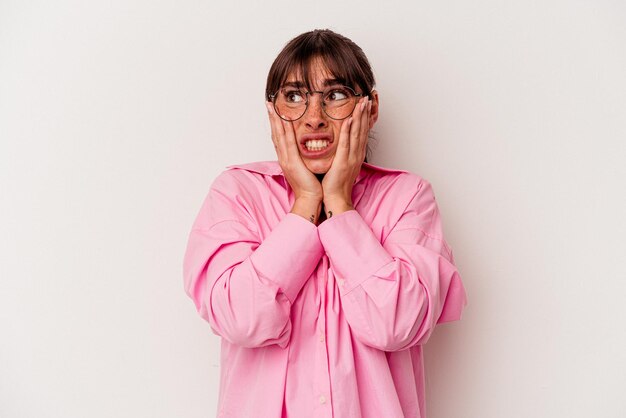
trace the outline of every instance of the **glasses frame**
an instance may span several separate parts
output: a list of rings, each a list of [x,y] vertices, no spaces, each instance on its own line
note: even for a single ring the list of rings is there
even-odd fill
[[[314,94],[318,94],[323,95],[324,91],[305,91],[305,107],[303,112],[301,116],[295,119],[287,119],[280,115],[276,106],[276,98],[280,90],[275,93],[268,96],[269,99],[272,103],[274,109],[277,115],[282,119],[289,122],[293,122],[298,120],[302,118],[306,113],[310,102],[309,100],[309,96]],[[326,110],[326,104],[322,98],[322,108],[325,115],[334,120],[342,120],[346,119],[351,116],[354,110],[359,99],[354,100],[354,104],[352,110],[346,117],[342,118],[335,118],[329,115]],[[369,96],[373,90],[366,94],[362,93],[356,93],[353,88],[344,85],[334,86],[348,89],[355,97],[359,98],[365,96]]]

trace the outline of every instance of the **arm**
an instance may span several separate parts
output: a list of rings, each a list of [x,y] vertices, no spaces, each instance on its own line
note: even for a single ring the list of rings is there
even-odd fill
[[[402,350],[427,341],[437,323],[460,319],[462,310],[466,303],[466,295],[451,252],[442,235],[442,227],[438,209],[431,186],[427,181],[423,180],[397,223],[382,244],[356,210],[344,212],[322,223],[318,228],[321,241],[328,255],[339,286],[343,309],[352,331],[359,340],[368,345],[386,351]]]
[[[315,225],[295,213],[288,213],[263,241],[240,203],[238,188],[242,188],[226,173],[216,179],[191,230],[183,263],[184,285],[186,292],[193,301],[201,317],[208,321],[214,333],[234,344],[246,347],[258,347],[276,344],[284,348],[288,343],[291,331],[290,308],[299,291],[315,268],[323,253]]]

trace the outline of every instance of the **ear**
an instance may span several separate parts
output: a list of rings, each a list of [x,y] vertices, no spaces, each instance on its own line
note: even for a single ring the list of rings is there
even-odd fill
[[[379,98],[377,90],[373,90],[371,94],[370,93],[372,104],[370,118],[369,129],[372,129],[378,118],[379,110]]]

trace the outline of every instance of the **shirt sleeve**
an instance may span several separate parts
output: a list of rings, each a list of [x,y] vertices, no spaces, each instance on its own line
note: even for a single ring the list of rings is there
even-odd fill
[[[213,332],[234,344],[246,347],[259,347],[274,344],[286,348],[291,334],[290,308],[300,290],[317,265],[323,253],[316,226],[298,215],[288,213],[262,240],[246,208],[242,206],[242,197],[238,190],[243,187],[227,175],[228,170],[214,182],[193,225],[188,241],[183,263],[184,289],[193,301],[199,314],[209,323]]]
[[[458,320],[467,302],[466,294],[450,248],[444,240],[440,215],[430,183],[422,178],[416,191],[400,218],[382,244],[356,209],[348,211],[324,221],[318,228],[321,242],[330,260],[339,288],[343,309],[352,331],[359,340],[368,345],[386,351],[399,351],[427,341],[437,323]]]

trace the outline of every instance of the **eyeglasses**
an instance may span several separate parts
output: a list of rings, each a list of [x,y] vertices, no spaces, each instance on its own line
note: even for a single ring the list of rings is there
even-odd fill
[[[279,117],[287,121],[294,121],[300,119],[305,113],[309,104],[309,96],[318,93],[322,95],[322,108],[324,112],[329,118],[337,120],[345,119],[351,115],[355,108],[357,102],[363,93],[356,93],[351,87],[334,85],[328,87],[322,91],[305,91],[295,87],[286,87],[282,88],[276,93],[269,96],[269,98],[273,103],[274,108]]]

